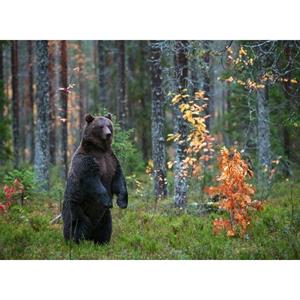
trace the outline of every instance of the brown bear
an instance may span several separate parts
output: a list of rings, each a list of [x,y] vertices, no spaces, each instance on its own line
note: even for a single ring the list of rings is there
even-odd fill
[[[62,216],[64,224],[63,232],[65,240],[74,240],[77,244],[81,240],[91,240],[99,244],[109,243],[112,231],[112,221],[111,217],[112,199],[113,195],[117,195],[117,203],[119,207],[126,208],[128,201],[128,194],[125,179],[120,164],[111,147],[113,135],[113,124],[111,120],[111,115],[95,117],[89,114],[85,115],[86,124],[84,128],[81,142],[78,148],[73,155],[69,169],[63,204]]]

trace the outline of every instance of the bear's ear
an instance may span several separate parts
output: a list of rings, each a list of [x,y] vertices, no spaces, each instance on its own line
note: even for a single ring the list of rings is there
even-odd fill
[[[95,118],[90,114],[86,114],[85,117],[85,119],[87,123],[91,123]]]
[[[112,120],[112,116],[109,112],[105,117],[109,119],[110,120]]]

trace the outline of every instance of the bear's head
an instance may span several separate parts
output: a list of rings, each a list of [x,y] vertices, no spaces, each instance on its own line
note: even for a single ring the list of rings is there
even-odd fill
[[[112,143],[113,133],[113,126],[111,114],[105,116],[101,116],[95,117],[90,114],[85,115],[86,124],[83,133],[82,141],[82,145],[94,148],[98,148],[105,151],[105,150],[109,149]]]

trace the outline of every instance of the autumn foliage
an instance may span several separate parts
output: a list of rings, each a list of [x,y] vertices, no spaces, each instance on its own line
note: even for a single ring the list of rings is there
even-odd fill
[[[185,150],[185,158],[183,162],[183,176],[188,176],[189,171],[191,170],[193,176],[199,177],[201,173],[203,164],[211,159],[214,151],[212,145],[214,138],[209,133],[206,126],[206,119],[210,116],[204,113],[207,107],[207,98],[204,91],[200,90],[195,93],[193,100],[188,94],[177,94],[172,100],[172,104],[178,107],[184,119],[189,126],[189,132],[187,138],[188,146]],[[180,143],[182,138],[180,133],[168,135],[168,140]],[[169,169],[173,166],[173,162],[168,162]]]
[[[16,201],[20,196],[21,198],[24,192],[24,187],[22,183],[16,178],[12,184],[10,185],[6,185],[3,187],[3,191],[4,195],[3,199],[0,199],[0,214],[7,212],[7,211],[10,207],[13,201]]]
[[[254,187],[250,184],[246,182],[246,179],[253,177],[253,173],[250,169],[246,161],[242,159],[239,151],[233,148],[229,150],[225,147],[223,147],[219,156],[218,159],[220,174],[217,180],[220,183],[214,187],[209,187],[204,190],[211,196],[217,195],[220,197],[219,208],[229,213],[229,219],[220,218],[213,221],[213,227],[214,233],[217,234],[224,230],[227,232],[227,236],[234,236],[238,235],[242,236],[246,233],[247,229],[251,222],[251,211],[256,210],[262,210],[262,205],[260,201],[252,200],[255,193]]]

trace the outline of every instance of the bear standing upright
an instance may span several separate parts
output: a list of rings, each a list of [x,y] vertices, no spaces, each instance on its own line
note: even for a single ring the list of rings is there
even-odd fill
[[[117,195],[117,203],[119,207],[126,208],[128,201],[128,194],[125,179],[120,164],[111,147],[113,135],[113,124],[111,120],[111,115],[95,117],[89,114],[85,116],[86,124],[84,128],[81,142],[78,148],[73,155],[68,175],[64,198],[62,214],[64,225],[63,231],[65,240],[74,240],[77,244],[81,240],[91,240],[99,244],[109,243],[112,231],[112,221],[110,208],[112,208],[112,199],[113,195]]]

